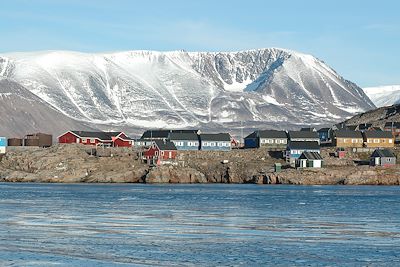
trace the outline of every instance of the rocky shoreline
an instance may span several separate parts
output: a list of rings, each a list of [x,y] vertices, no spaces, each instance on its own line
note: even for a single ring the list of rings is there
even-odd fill
[[[93,156],[93,151],[81,145],[56,145],[50,148],[11,148],[2,158],[0,162],[0,182],[32,182],[55,183],[222,183],[285,184],[308,185],[400,185],[400,170],[398,166],[391,168],[386,168],[363,166],[355,166],[353,160],[361,155],[351,155],[346,159],[339,159],[328,156],[332,152],[328,149],[323,149],[326,166],[321,169],[284,169],[276,174],[273,169],[273,163],[278,162],[284,164],[283,160],[278,157],[277,153],[269,152],[264,149],[242,150],[233,150],[229,152],[208,152],[204,151],[188,152],[180,152],[176,165],[167,165],[156,167],[151,167],[141,162],[139,152],[126,149],[119,149],[115,148],[110,151],[111,155],[106,157]]]

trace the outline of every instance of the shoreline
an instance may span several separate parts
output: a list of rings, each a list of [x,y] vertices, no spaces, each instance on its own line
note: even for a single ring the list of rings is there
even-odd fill
[[[276,184],[301,185],[387,185],[396,186],[400,185],[400,165],[388,167],[355,166],[354,159],[363,160],[364,154],[350,154],[346,159],[328,158],[333,148],[324,148],[322,152],[326,163],[325,167],[320,169],[299,169],[285,168],[280,172],[274,172],[273,164],[277,162],[285,164],[283,160],[269,155],[266,149],[233,150],[228,152],[198,152],[180,151],[176,165],[166,165],[151,167],[141,162],[139,152],[127,149],[113,149],[113,157],[96,157],[88,154],[87,147],[80,145],[55,145],[49,148],[18,148],[10,149],[0,162],[0,182],[9,183],[45,183],[78,184],[140,183],[145,184],[263,184],[272,185]]]

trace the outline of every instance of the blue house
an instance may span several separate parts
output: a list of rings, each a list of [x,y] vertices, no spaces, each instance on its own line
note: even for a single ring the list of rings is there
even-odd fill
[[[326,142],[331,141],[332,137],[332,129],[330,128],[322,128],[317,131],[319,136],[320,141],[322,142]]]
[[[6,152],[7,142],[7,138],[3,137],[0,137],[0,154],[5,154]]]
[[[217,134],[200,134],[200,148],[201,150],[210,151],[227,151],[231,150],[231,138],[230,134],[226,133],[221,133]]]
[[[187,133],[172,132],[169,136],[169,140],[174,143],[178,151],[179,150],[199,150],[200,146],[199,135],[195,133]]]
[[[291,165],[295,165],[296,160],[300,157],[303,152],[316,152],[320,153],[320,146],[318,142],[312,141],[290,141],[288,145],[286,151],[286,159],[288,163],[289,161]]]
[[[244,138],[244,144],[245,148],[258,148],[259,146],[259,140],[258,133],[259,132],[255,131],[254,132],[250,134]]]

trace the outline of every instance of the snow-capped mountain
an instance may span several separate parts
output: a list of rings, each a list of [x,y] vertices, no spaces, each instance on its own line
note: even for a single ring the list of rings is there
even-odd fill
[[[375,107],[359,86],[344,79],[323,62],[312,56],[288,50],[271,48],[238,52],[215,53],[178,51],[172,52],[137,51],[97,54],[57,51],[29,53],[16,53],[0,55],[0,76],[6,77],[20,84],[62,113],[78,121],[89,122],[99,125],[119,125],[129,127],[162,127],[181,128],[185,127],[236,128],[242,124],[248,127],[264,127],[285,128],[295,125],[326,124],[339,121],[355,114]]]
[[[399,104],[400,102],[400,85],[394,85],[390,86],[385,86],[371,87],[363,88],[364,91],[372,101],[377,107],[389,106],[395,104]]]

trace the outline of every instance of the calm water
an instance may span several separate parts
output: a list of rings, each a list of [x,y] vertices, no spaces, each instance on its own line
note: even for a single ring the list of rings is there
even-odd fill
[[[247,266],[270,265],[302,265],[400,266],[400,187],[302,186],[211,185],[108,185],[15,184],[0,184],[0,266],[78,266],[187,265],[197,266],[214,265],[243,265]]]

